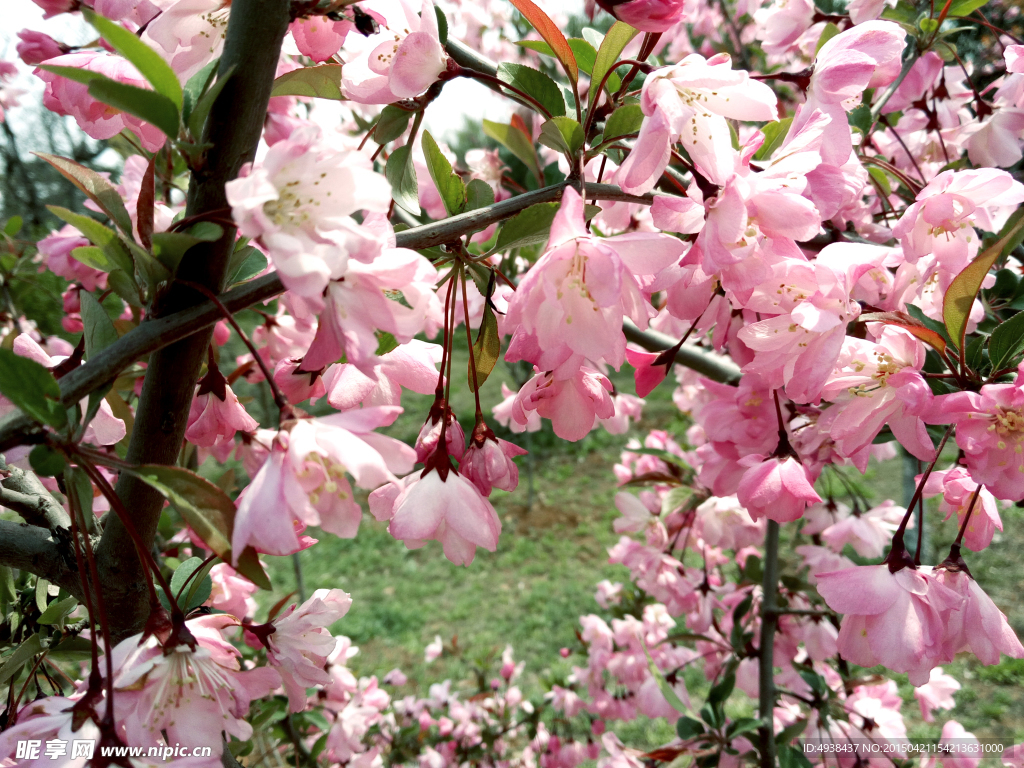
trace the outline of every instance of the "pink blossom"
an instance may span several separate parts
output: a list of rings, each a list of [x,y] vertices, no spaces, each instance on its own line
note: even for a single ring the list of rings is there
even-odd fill
[[[610,238],[596,238],[587,233],[583,201],[574,189],[568,187],[563,194],[561,206],[553,222],[547,250],[521,281],[510,302],[505,320],[507,327],[516,329],[506,355],[507,361],[525,359],[548,371],[562,367],[560,377],[566,377],[586,359],[605,362],[617,368],[622,364],[625,354],[625,339],[622,329],[623,319],[627,317],[643,329],[655,313],[643,296],[638,277],[658,274],[678,260],[685,247],[679,239],[659,233],[631,233]]]
[[[424,0],[418,16],[412,5],[388,0],[370,0],[360,5],[366,12],[372,12],[382,19],[379,33],[365,39],[357,52],[346,59],[342,85],[347,98],[362,104],[385,104],[419,95],[431,85],[447,67],[447,57],[440,43],[434,6],[431,0]]]
[[[864,512],[856,512],[829,526],[820,533],[822,538],[835,552],[841,552],[846,544],[850,544],[860,556],[868,558],[880,557],[899,525],[906,512],[904,508],[897,506],[889,499],[881,504]]]
[[[197,641],[195,649],[184,644],[164,650],[154,635],[142,642],[142,635],[129,636],[113,649],[117,714],[129,742],[138,745],[156,745],[166,733],[168,743],[200,743],[213,746],[215,752],[219,751],[222,731],[242,742],[252,737],[252,726],[245,720],[251,701],[267,695],[281,683],[275,669],[266,666],[244,671],[240,664],[240,652],[222,637],[221,629],[238,624],[236,618],[225,615],[210,615],[191,620],[185,625]]]
[[[212,583],[211,595],[207,602],[214,608],[239,618],[253,615],[258,607],[251,595],[259,588],[246,578],[240,577],[230,565],[222,562],[213,566],[210,571]]]
[[[513,457],[525,455],[528,451],[507,441],[496,438],[488,428],[486,436],[478,441],[475,436],[460,463],[460,470],[480,491],[485,496],[490,496],[492,489],[496,488],[508,492],[513,492],[518,485],[518,468]]]
[[[945,512],[947,521],[955,511],[960,525],[963,523],[978,485],[971,477],[968,471],[962,467],[956,467],[950,470],[931,472],[922,492],[925,499],[942,494],[942,499],[939,504],[939,512]],[[999,515],[995,497],[986,488],[982,487],[975,504],[962,542],[969,549],[976,552],[986,548],[991,542],[996,529],[1003,531],[1003,525]],[[916,482],[920,482],[919,475]]]
[[[375,333],[378,329],[392,334],[399,343],[408,343],[441,313],[440,303],[433,289],[437,278],[437,271],[426,258],[412,249],[384,248],[370,264],[351,259],[342,275],[328,284],[323,300],[325,308],[320,315],[317,333],[303,360],[303,368],[315,370],[335,362],[343,356],[365,373],[372,372],[377,364],[376,350],[379,343]],[[406,302],[399,302],[388,295],[400,291]]]
[[[723,184],[733,172],[734,164],[731,136],[726,118],[738,120],[765,121],[777,119],[776,96],[767,85],[751,79],[746,71],[732,69],[729,54],[720,54],[708,59],[698,54],[690,54],[677,65],[656,70],[644,82],[641,104],[645,117],[636,144],[620,168],[616,178],[624,190],[637,195],[651,190],[668,164],[671,144],[681,138],[698,169],[712,183]]]
[[[85,759],[74,762],[66,761],[59,763],[46,755],[45,750],[41,748],[36,759],[29,760],[22,755],[18,760],[18,743],[30,740],[37,740],[42,744],[52,740],[59,740],[68,744],[77,739],[99,741],[101,736],[98,726],[91,718],[87,719],[75,729],[73,708],[78,697],[74,699],[61,696],[50,696],[26,703],[17,713],[17,722],[6,729],[0,736],[0,759],[9,765],[18,765],[24,768],[42,768],[58,765],[62,768],[84,768]],[[98,707],[100,713],[104,707]]]
[[[620,20],[643,32],[661,33],[667,31],[681,20],[685,13],[685,2],[681,0],[628,0],[624,2],[612,2],[608,0],[603,0],[599,3],[603,8]]]
[[[886,564],[874,566],[860,566],[840,571],[816,574],[818,591],[830,608],[844,615],[838,640],[839,652],[848,660],[861,666],[869,667],[881,664],[894,671],[908,673],[911,683],[919,685],[928,681],[931,668],[943,658],[946,627],[952,616],[964,603],[964,598],[927,570],[905,567],[893,574]]]
[[[984,754],[978,741],[974,734],[967,732],[961,724],[951,718],[943,726],[939,743],[940,748],[945,747],[950,750],[939,755],[929,754],[921,759],[921,768],[933,768],[937,764],[941,764],[945,768],[977,768]]]
[[[737,551],[745,547],[763,542],[766,523],[763,519],[755,520],[741,504],[736,496],[719,497],[715,496],[708,499],[697,507],[695,525],[705,543],[710,546]]]
[[[287,358],[279,361],[275,367],[273,377],[276,384],[289,403],[296,404],[312,398],[314,401],[326,394],[326,387],[320,370],[308,371],[303,369],[301,358]]]
[[[171,3],[147,27],[141,39],[159,50],[183,82],[201,70],[205,65],[219,56],[223,48],[230,7],[228,0],[178,0]]]
[[[1024,370],[1019,370],[1014,383],[984,385],[979,392],[963,392],[937,397],[929,417],[930,421],[940,423],[955,422],[957,444],[964,452],[968,471],[974,481],[987,487],[996,498],[1018,501],[1024,498]]]
[[[394,409],[381,407],[338,413],[315,420],[299,419],[286,431],[281,431],[274,438],[264,463],[239,498],[232,541],[233,552],[240,553],[249,544],[268,554],[289,554],[302,548],[297,534],[307,525],[315,525],[344,538],[355,537],[361,518],[361,510],[355,501],[346,473],[352,476],[358,486],[370,489],[395,479],[395,473],[410,472],[414,461],[413,451],[398,440],[373,433],[378,426],[393,421]]]
[[[491,552],[495,552],[502,525],[493,507],[472,482],[453,469],[443,478],[437,469],[429,468],[420,473],[407,476],[400,481],[381,488],[371,494],[371,511],[378,520],[390,519],[389,532],[411,549],[422,547],[426,540],[436,540],[442,543],[445,556],[455,565],[469,565],[474,559],[477,545]]]
[[[20,40],[16,47],[17,53],[25,64],[34,66],[67,53],[68,49],[43,32],[28,29],[24,29],[17,33]]]
[[[237,431],[250,432],[259,427],[258,422],[249,415],[211,359],[211,366],[207,374],[200,380],[190,409],[185,439],[200,447],[210,447],[220,438],[232,439]]]
[[[317,126],[308,125],[270,147],[262,161],[253,166],[248,174],[227,183],[224,190],[241,235],[259,239],[269,254],[285,286],[307,301],[315,312],[323,307],[321,295],[331,279],[340,279],[346,273],[350,248],[360,248],[362,240],[376,236],[364,231],[349,215],[359,210],[385,213],[390,201],[390,186],[382,175],[374,172],[368,156],[355,152],[338,151],[327,144]]]
[[[514,422],[524,426],[528,425],[531,411],[551,420],[555,434],[563,439],[574,441],[582,439],[593,427],[596,418],[610,418],[614,413],[614,407],[609,393],[612,389],[610,381],[598,372],[588,367],[581,367],[572,378],[557,380],[549,373],[538,373],[523,386],[513,403],[511,416]]]
[[[44,19],[64,13],[70,12],[75,0],[34,0],[32,1],[44,11]]]
[[[1001,652],[1012,658],[1024,658],[1024,649],[1003,613],[998,608],[971,575],[963,570],[943,566],[936,569],[936,579],[959,595],[963,602],[962,608],[951,614],[947,620],[944,651],[950,661],[960,651],[970,650],[983,665],[999,664]]]
[[[329,683],[331,679],[324,668],[337,642],[327,628],[345,615],[351,606],[352,600],[348,594],[339,589],[319,589],[301,606],[293,604],[272,622],[273,631],[266,635],[267,661],[278,670],[289,699],[290,712],[301,712],[306,706],[306,688]]]
[[[113,445],[121,441],[126,436],[126,426],[123,420],[115,416],[108,402],[104,398],[82,437],[83,442],[104,446]],[[51,357],[44,349],[27,334],[20,334],[13,341],[12,349],[18,355],[32,360],[46,368],[51,369],[64,361],[68,355],[56,355]],[[88,398],[84,398],[78,403],[84,414],[88,408]],[[0,404],[8,402],[1,395]],[[62,345],[69,346],[62,340],[58,339]]]
[[[387,405],[400,405],[403,388],[419,394],[434,394],[439,377],[437,367],[442,358],[442,349],[440,345],[414,339],[387,353],[376,357],[376,364],[368,375],[350,363],[328,367],[323,377],[328,403],[339,410],[347,410],[361,404],[368,406]]]
[[[828,257],[838,243],[825,247],[813,264],[792,259],[781,260],[773,266],[772,273],[745,304],[748,309],[776,316],[745,325],[736,336],[755,353],[753,360],[744,366],[744,371],[758,373],[770,389],[785,386],[786,394],[797,402],[813,402],[818,399],[833,367],[842,352],[847,324],[860,315],[860,306],[850,299],[850,288],[856,277],[830,263]]]
[[[461,463],[465,452],[465,436],[464,431],[446,402],[442,400],[436,400],[415,442],[416,457],[418,462],[425,462],[436,450],[441,437],[442,427],[445,434],[445,454],[452,456]]]
[[[312,16],[310,17],[297,19],[290,24],[289,29],[301,54],[308,56],[318,63],[326,61],[338,53],[347,35],[355,27],[349,20],[334,21],[324,16]]]
[[[749,467],[739,482],[737,497],[740,504],[746,508],[752,519],[756,521],[763,517],[780,522],[790,522],[800,518],[807,504],[821,502],[820,498],[809,481],[805,469],[798,460],[791,457],[783,459],[773,457],[766,460],[751,456],[741,462]]]
[[[944,171],[919,192],[914,203],[908,207],[893,230],[893,235],[900,239],[905,258],[911,261],[933,253],[944,269],[955,274],[961,271],[978,250],[980,239],[975,226],[987,231],[998,231],[1015,205],[1024,202],[1024,186],[1005,171],[992,168],[982,168],[962,171]]]
[[[84,132],[95,139],[109,139],[127,128],[135,133],[147,151],[154,152],[164,145],[166,137],[162,131],[138,118],[99,101],[88,94],[88,85],[67,79],[43,70],[35,70],[35,74],[46,84],[43,99],[44,107],[58,114],[72,116]],[[68,53],[48,60],[47,65],[71,67],[96,72],[121,83],[141,88],[150,88],[148,83],[129,62],[119,56],[97,52]]]
[[[514,419],[512,414],[519,393],[510,389],[503,381],[500,389],[504,400],[492,407],[492,414],[497,422],[514,433],[535,432],[540,430],[542,426],[542,420],[540,415],[535,409],[525,412],[526,421],[521,424]]]
[[[65,225],[61,229],[39,241],[37,245],[39,252],[46,260],[47,268],[52,272],[70,281],[79,283],[87,290],[91,291],[106,285],[106,273],[88,266],[72,256],[72,252],[75,248],[89,246],[90,242],[85,238],[72,225]]]
[[[425,647],[424,659],[425,663],[431,663],[441,656],[443,649],[443,644],[440,636],[436,634],[434,640]]]
[[[953,677],[944,673],[941,667],[936,667],[931,670],[928,682],[915,688],[914,694],[918,701],[920,706],[922,718],[925,722],[934,722],[933,711],[937,709],[950,710],[956,706],[952,695],[962,687]]]
[[[897,328],[885,327],[876,343],[847,336],[835,371],[822,391],[822,397],[834,403],[826,412],[822,422],[842,455],[851,456],[869,445],[887,423],[903,447],[922,460],[929,461],[934,457],[934,447],[920,414],[931,404],[931,391],[919,372],[925,361],[924,345],[908,333]]]

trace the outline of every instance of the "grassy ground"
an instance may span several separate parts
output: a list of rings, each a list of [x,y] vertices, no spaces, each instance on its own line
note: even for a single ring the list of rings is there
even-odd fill
[[[627,439],[655,428],[680,429],[681,423],[670,399],[671,386],[663,386],[650,397],[642,421],[626,436],[610,436],[600,429],[576,444],[566,444],[546,432],[512,438],[532,451],[521,463],[521,488],[513,495],[496,491],[492,499],[504,526],[497,553],[480,550],[469,568],[451,566],[435,541],[416,551],[408,551],[367,514],[356,539],[344,541],[325,534],[318,545],[299,555],[306,593],[320,587],[339,587],[351,593],[354,606],[334,631],[348,635],[362,648],[353,665],[362,674],[382,674],[398,666],[410,676],[410,688],[424,693],[429,684],[445,679],[466,680],[474,667],[483,669],[511,643],[517,659],[528,662],[523,687],[528,696],[540,694],[544,680],[563,677],[581,657],[560,658],[559,648],[578,645],[574,635],[581,614],[601,611],[593,600],[595,584],[602,579],[626,581],[627,570],[607,563],[607,548],[618,539],[610,527],[617,514],[612,502],[616,490],[611,469]],[[996,667],[981,667],[973,657],[964,657],[946,669],[962,683],[953,715],[977,736],[1024,737],[1024,661],[1006,660]],[[1003,513],[1005,530],[983,554],[964,553],[977,579],[1006,613],[1019,635],[1024,636],[1024,572],[1018,556],[1024,549],[1024,511],[1013,507]],[[871,467],[862,485],[877,500],[902,497],[899,460]],[[932,511],[928,518],[925,552],[928,563],[940,561],[957,530]],[[389,431],[396,437],[413,441],[431,398],[406,395],[402,399],[407,411]],[[665,722],[633,724],[617,730],[627,743],[651,747],[672,737],[672,727]],[[912,687],[898,676],[907,705],[903,709],[912,736],[937,737],[946,717],[940,712],[938,725],[921,722]],[[297,586],[291,560],[277,557],[269,564],[276,595],[266,597],[265,606]],[[483,391],[485,414],[498,398],[502,379],[513,387],[515,373],[500,363]],[[472,426],[472,395],[461,390],[452,399],[466,431]],[[439,634],[449,652],[433,665],[423,663],[423,647]],[[699,701],[703,678],[696,672],[686,680]],[[614,381],[623,391],[633,392],[630,375],[619,375]],[[465,363],[457,356],[455,371]]]

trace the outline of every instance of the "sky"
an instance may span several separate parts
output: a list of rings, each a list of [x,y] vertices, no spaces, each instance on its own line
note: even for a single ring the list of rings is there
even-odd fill
[[[71,45],[87,43],[96,37],[81,16],[64,14],[47,20],[43,20],[43,10],[30,0],[4,0],[4,22],[0,31],[0,59],[17,62],[22,71],[13,86],[27,92],[20,98],[23,105],[39,104],[43,87],[41,82],[31,74],[31,68],[21,64],[16,54],[17,32],[26,28],[45,32],[56,39]],[[497,95],[479,83],[461,79],[446,85],[440,97],[428,108],[424,123],[425,128],[441,141],[448,140],[462,127],[466,118],[476,121],[485,118],[496,121],[507,121],[511,114],[512,102]],[[578,12],[582,9],[582,0],[540,0],[541,6],[553,12],[560,11],[567,13]],[[17,132],[19,125],[25,126],[24,107],[14,107],[8,111],[8,118]],[[337,110],[323,104],[318,119],[326,124],[336,119]]]

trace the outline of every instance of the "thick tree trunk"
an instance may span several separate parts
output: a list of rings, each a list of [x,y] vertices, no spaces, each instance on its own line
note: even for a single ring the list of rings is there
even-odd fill
[[[202,140],[212,144],[204,170],[194,174],[190,185],[186,215],[190,217],[219,212],[218,218],[227,218],[224,183],[235,178],[243,164],[252,160],[260,137],[283,40],[289,21],[289,0],[233,0],[219,73],[233,72],[212,110]],[[208,327],[151,355],[127,456],[129,462],[173,464],[179,455],[196,382],[212,333]],[[145,569],[122,522],[110,514],[96,555],[114,642],[141,630],[149,613]],[[204,285],[216,293],[222,290],[236,231],[226,228],[223,238],[214,243],[197,245],[186,254],[178,270],[179,278]],[[161,495],[137,479],[123,474],[115,487],[143,541],[152,543],[164,501]],[[154,316],[164,316],[203,302],[195,290],[176,284],[154,309]]]

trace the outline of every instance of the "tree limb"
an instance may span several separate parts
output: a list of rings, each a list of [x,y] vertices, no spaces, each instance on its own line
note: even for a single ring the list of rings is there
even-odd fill
[[[42,483],[35,474],[17,467],[8,466],[4,456],[0,453],[0,505],[17,512],[25,521],[31,525],[54,530],[58,528],[70,528],[71,522],[69,515]]]
[[[688,367],[715,381],[732,384],[737,383],[742,374],[740,368],[728,358],[701,350],[684,344],[675,355],[675,363]],[[623,330],[627,339],[649,351],[663,351],[676,347],[677,340],[655,331],[642,331],[628,319],[624,321]]]
[[[227,82],[210,110],[201,141],[211,146],[201,167],[193,170],[187,198],[186,217],[203,218],[228,209],[225,184],[236,177],[243,165],[255,157],[280,56],[280,49],[289,21],[289,0],[236,0],[232,3],[218,75]],[[150,357],[126,458],[131,463],[174,464],[180,451],[198,375],[210,342],[211,330],[208,325],[202,331],[163,347]],[[95,550],[107,614],[113,625],[107,629],[113,642],[140,631],[149,613],[147,590],[148,572],[123,521],[112,515]],[[227,226],[217,242],[197,244],[186,253],[177,270],[177,279],[202,285],[216,293],[221,293],[235,242],[236,229]],[[163,495],[134,476],[122,472],[115,490],[129,513],[139,538],[148,546],[153,539],[164,502]],[[201,304],[201,295],[177,281],[154,303],[150,313],[159,319]]]
[[[26,571],[41,577],[65,589],[81,601],[83,595],[81,582],[73,565],[66,556],[71,549],[63,550],[57,535],[43,528],[15,522],[0,520],[0,565]]]

